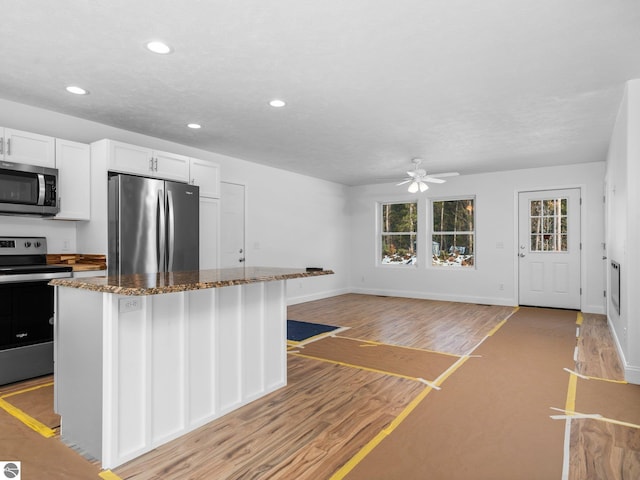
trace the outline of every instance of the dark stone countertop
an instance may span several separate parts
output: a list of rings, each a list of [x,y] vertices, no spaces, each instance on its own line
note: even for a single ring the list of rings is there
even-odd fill
[[[49,284],[55,286],[83,289],[95,292],[134,296],[171,293],[202,289],[219,288],[236,285],[319,276],[334,274],[332,270],[308,271],[301,269],[270,267],[244,267],[240,268],[217,269],[194,271],[172,272],[79,278],[64,278],[51,280]]]

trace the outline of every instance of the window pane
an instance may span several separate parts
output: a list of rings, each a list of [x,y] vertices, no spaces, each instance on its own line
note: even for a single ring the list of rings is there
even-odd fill
[[[380,260],[382,264],[415,264],[417,260],[417,202],[410,203],[397,203],[381,204],[381,255]]]
[[[541,229],[542,225],[541,219],[537,217],[535,217],[530,219],[531,228],[530,233],[534,234],[535,233],[541,233]]]
[[[381,260],[383,264],[416,264],[416,234],[409,234],[407,235],[382,235],[382,256]]]
[[[473,199],[466,199],[462,200],[440,201],[433,202],[433,232],[448,232],[463,231],[467,232],[474,231],[473,220],[474,222]]]
[[[530,204],[531,216],[539,216],[542,214],[541,201],[531,201]]]
[[[382,232],[417,232],[417,203],[402,203],[400,204],[382,204]]]
[[[434,234],[432,237],[432,253],[433,259],[432,264],[436,265],[453,266],[473,266],[474,262],[474,234]]]
[[[474,266],[475,249],[474,198],[466,199],[433,201],[432,236],[432,265],[443,266]]]

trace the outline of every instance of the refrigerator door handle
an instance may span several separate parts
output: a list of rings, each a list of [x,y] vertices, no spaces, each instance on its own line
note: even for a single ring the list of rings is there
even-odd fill
[[[161,188],[157,193],[156,215],[157,227],[156,235],[157,251],[156,250],[158,272],[162,272],[165,271],[165,254],[164,256],[165,248],[165,223],[164,200],[164,192]]]
[[[167,271],[173,271],[174,258],[175,240],[175,217],[173,196],[172,191],[168,189],[167,194],[167,213],[168,223],[167,230],[168,256]]]

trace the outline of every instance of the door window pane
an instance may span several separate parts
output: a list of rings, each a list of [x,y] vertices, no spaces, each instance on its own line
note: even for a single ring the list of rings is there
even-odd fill
[[[567,234],[568,228],[567,221],[567,214],[568,202],[566,198],[553,198],[541,200],[531,200],[529,209],[530,213],[530,252],[567,252]]]

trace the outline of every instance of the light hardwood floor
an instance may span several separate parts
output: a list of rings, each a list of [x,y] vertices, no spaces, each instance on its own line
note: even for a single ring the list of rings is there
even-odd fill
[[[244,407],[114,470],[123,479],[204,479],[328,479],[372,438],[388,426],[409,403],[418,396],[425,386],[409,379],[290,355],[288,359],[288,386]],[[505,318],[513,312],[513,308],[350,294],[289,307],[288,318],[350,328],[341,336],[459,355],[466,354]],[[585,420],[572,423],[572,479],[597,478],[626,478],[615,473],[624,470],[633,471],[640,463],[640,432]],[[585,315],[578,344],[577,372],[596,377],[620,379],[623,372],[603,315]],[[25,382],[11,387],[21,389],[33,382]],[[597,477],[602,472],[609,476]]]

